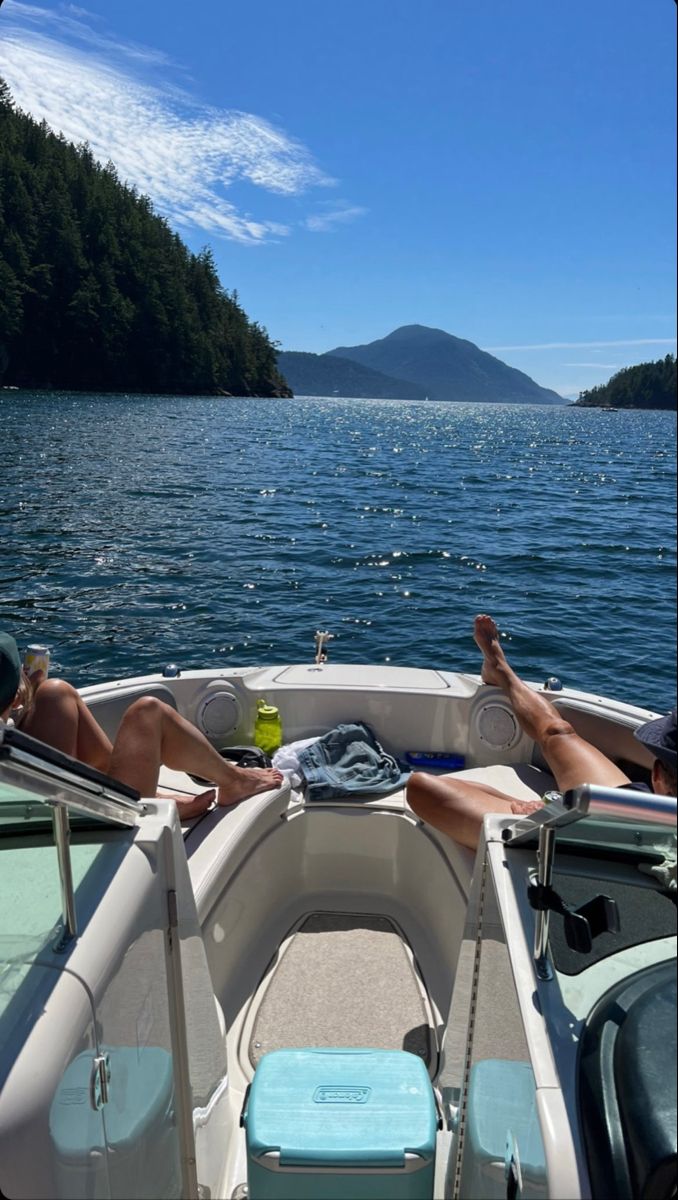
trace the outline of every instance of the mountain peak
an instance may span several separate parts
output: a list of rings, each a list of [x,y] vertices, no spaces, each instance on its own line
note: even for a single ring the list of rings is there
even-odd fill
[[[473,343],[442,330],[418,324],[401,326],[384,337],[367,344],[349,347],[339,347],[327,352],[327,356],[349,359],[387,375],[421,387],[430,399],[473,402],[538,403],[564,403],[563,398],[553,391],[542,387],[524,373],[500,361]]]
[[[410,324],[399,327],[387,335],[383,340],[405,337],[429,337],[433,335],[452,338],[455,340],[453,336],[445,331],[440,329],[419,324]]]

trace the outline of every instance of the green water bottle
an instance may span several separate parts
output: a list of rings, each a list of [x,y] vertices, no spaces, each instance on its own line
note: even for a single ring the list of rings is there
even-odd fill
[[[271,755],[282,745],[282,727],[278,708],[269,704],[264,699],[259,699],[254,732],[254,743],[267,754]]]

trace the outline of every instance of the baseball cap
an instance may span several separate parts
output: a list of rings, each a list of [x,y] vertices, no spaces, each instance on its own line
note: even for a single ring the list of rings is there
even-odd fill
[[[676,743],[677,711],[675,706],[666,716],[647,722],[634,731],[637,739],[659,760],[674,771],[676,770],[677,758]]]
[[[22,670],[20,656],[15,639],[10,634],[0,633],[0,713],[6,709],[14,698],[20,683]]]

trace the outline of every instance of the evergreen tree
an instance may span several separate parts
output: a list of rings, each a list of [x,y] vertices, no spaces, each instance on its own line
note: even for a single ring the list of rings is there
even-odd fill
[[[656,409],[676,409],[677,370],[675,356],[669,354],[662,359],[625,368],[618,372],[606,383],[581,392],[576,404],[580,406]]]
[[[255,395],[292,395],[277,367],[276,348],[263,328],[248,318],[236,298],[222,287],[210,249],[192,255],[147,198],[120,183],[113,164],[97,164],[87,144],[77,148],[15,108],[7,84],[0,78],[0,383],[34,388]]]

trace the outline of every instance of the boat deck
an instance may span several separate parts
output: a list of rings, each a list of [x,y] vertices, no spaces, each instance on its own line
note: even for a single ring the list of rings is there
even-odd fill
[[[253,1068],[268,1051],[284,1048],[355,1046],[361,1048],[402,1049],[419,1055],[429,1067],[436,1037],[430,1003],[409,943],[390,917],[383,916],[320,912],[308,915],[280,946],[275,960],[252,1001],[253,1020],[248,1021],[248,1055]]]

